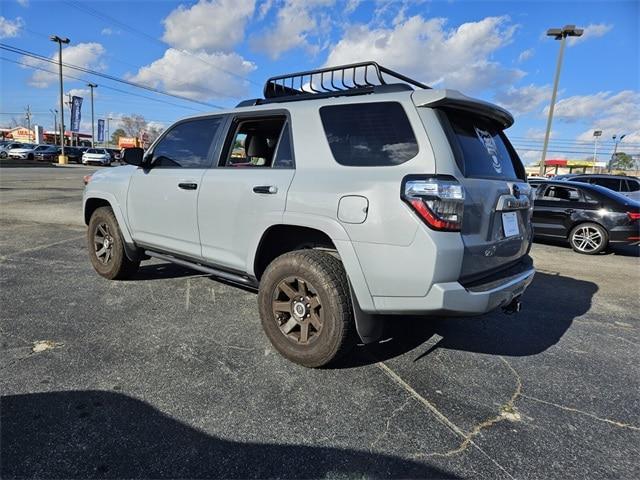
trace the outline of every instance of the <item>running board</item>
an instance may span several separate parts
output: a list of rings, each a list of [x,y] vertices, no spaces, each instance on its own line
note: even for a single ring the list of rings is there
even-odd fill
[[[256,281],[248,276],[233,273],[178,258],[168,255],[159,253],[149,250],[145,250],[145,255],[167,261],[175,264],[211,275],[224,280],[254,288],[257,288],[258,285]]]

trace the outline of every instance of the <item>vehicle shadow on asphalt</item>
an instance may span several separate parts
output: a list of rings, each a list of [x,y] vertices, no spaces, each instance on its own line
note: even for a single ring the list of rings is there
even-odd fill
[[[66,391],[5,396],[0,399],[1,424],[0,477],[5,478],[284,478],[325,478],[329,477],[352,478],[458,478],[447,472],[428,465],[391,456],[340,448],[234,442],[206,434],[166,415],[147,403],[119,393],[104,391]]]
[[[526,356],[541,353],[558,342],[571,325],[574,319],[588,312],[598,288],[594,283],[550,273],[537,272],[533,282],[523,296],[523,310],[516,314],[506,315],[499,311],[478,317],[401,317],[389,316],[385,318],[386,337],[383,342],[356,348],[355,352],[343,360],[336,368],[349,368],[382,361],[402,355],[415,349],[414,361],[418,361],[439,348],[489,354],[511,356]],[[442,337],[434,345],[427,347],[420,346],[436,335]]]

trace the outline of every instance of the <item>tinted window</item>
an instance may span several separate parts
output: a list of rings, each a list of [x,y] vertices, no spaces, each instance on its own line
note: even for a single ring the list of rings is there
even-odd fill
[[[403,107],[397,102],[370,103],[327,106],[320,108],[320,114],[326,136],[334,158],[340,164],[348,166],[389,166],[401,164],[413,158],[418,152],[418,145],[412,129]]]
[[[579,192],[575,189],[566,187],[558,186],[548,186],[544,193],[542,198],[543,200],[566,201],[574,201],[576,202],[580,201],[580,196]]]
[[[456,156],[461,158],[460,165],[466,177],[510,179],[517,179],[516,166],[520,161],[515,153],[510,147],[501,129],[495,124],[481,117],[454,111],[447,111],[446,114],[454,135],[450,140]]]
[[[289,131],[288,124],[285,124],[280,140],[277,150],[273,165],[274,168],[294,168],[294,162]]]
[[[615,191],[620,191],[620,180],[613,178],[593,178],[592,183],[608,188]]]
[[[637,181],[639,180],[631,179],[622,179],[621,182],[621,190],[619,191],[626,192],[632,192],[640,190],[640,182]]]
[[[154,167],[185,168],[207,168],[210,163],[208,155],[212,142],[221,122],[221,117],[185,121],[170,129],[154,148],[152,160]]]

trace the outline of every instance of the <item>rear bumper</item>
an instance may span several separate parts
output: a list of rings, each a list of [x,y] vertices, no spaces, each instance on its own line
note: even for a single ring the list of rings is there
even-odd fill
[[[609,241],[612,243],[637,243],[640,239],[640,224],[636,222],[635,224],[620,226],[609,230]]]
[[[458,282],[435,283],[425,297],[373,297],[377,312],[389,314],[402,314],[475,315],[480,315],[509,304],[515,298],[521,295],[532,281],[536,270],[530,266],[526,269],[499,279],[495,279],[483,284],[475,284],[471,286],[464,286]]]

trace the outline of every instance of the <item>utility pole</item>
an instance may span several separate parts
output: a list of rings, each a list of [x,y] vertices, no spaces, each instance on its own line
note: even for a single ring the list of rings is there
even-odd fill
[[[50,40],[58,43],[59,47],[59,71],[60,95],[59,100],[60,104],[61,126],[61,154],[59,157],[59,164],[67,164],[67,157],[65,156],[64,141],[64,106],[63,81],[62,58],[62,44],[69,44],[70,40],[67,38],[62,38],[56,35],[50,36]]]
[[[27,122],[28,136],[29,138],[28,142],[31,143],[32,139],[31,124],[31,116],[30,105],[27,105],[26,109],[26,113],[25,115]]]
[[[93,90],[98,87],[98,85],[93,83],[90,83],[86,85],[90,87],[91,95],[91,122],[92,130],[91,145],[93,149],[95,146],[95,138],[94,117],[94,94]]]
[[[575,25],[567,25],[562,28],[553,28],[547,30],[547,36],[552,36],[556,40],[561,40],[560,50],[558,57],[554,82],[551,100],[549,108],[549,112],[542,154],[539,171],[540,176],[544,176],[545,170],[545,163],[552,122],[560,75],[563,59],[566,40],[567,36],[578,37],[583,34],[583,29],[576,28]]]

